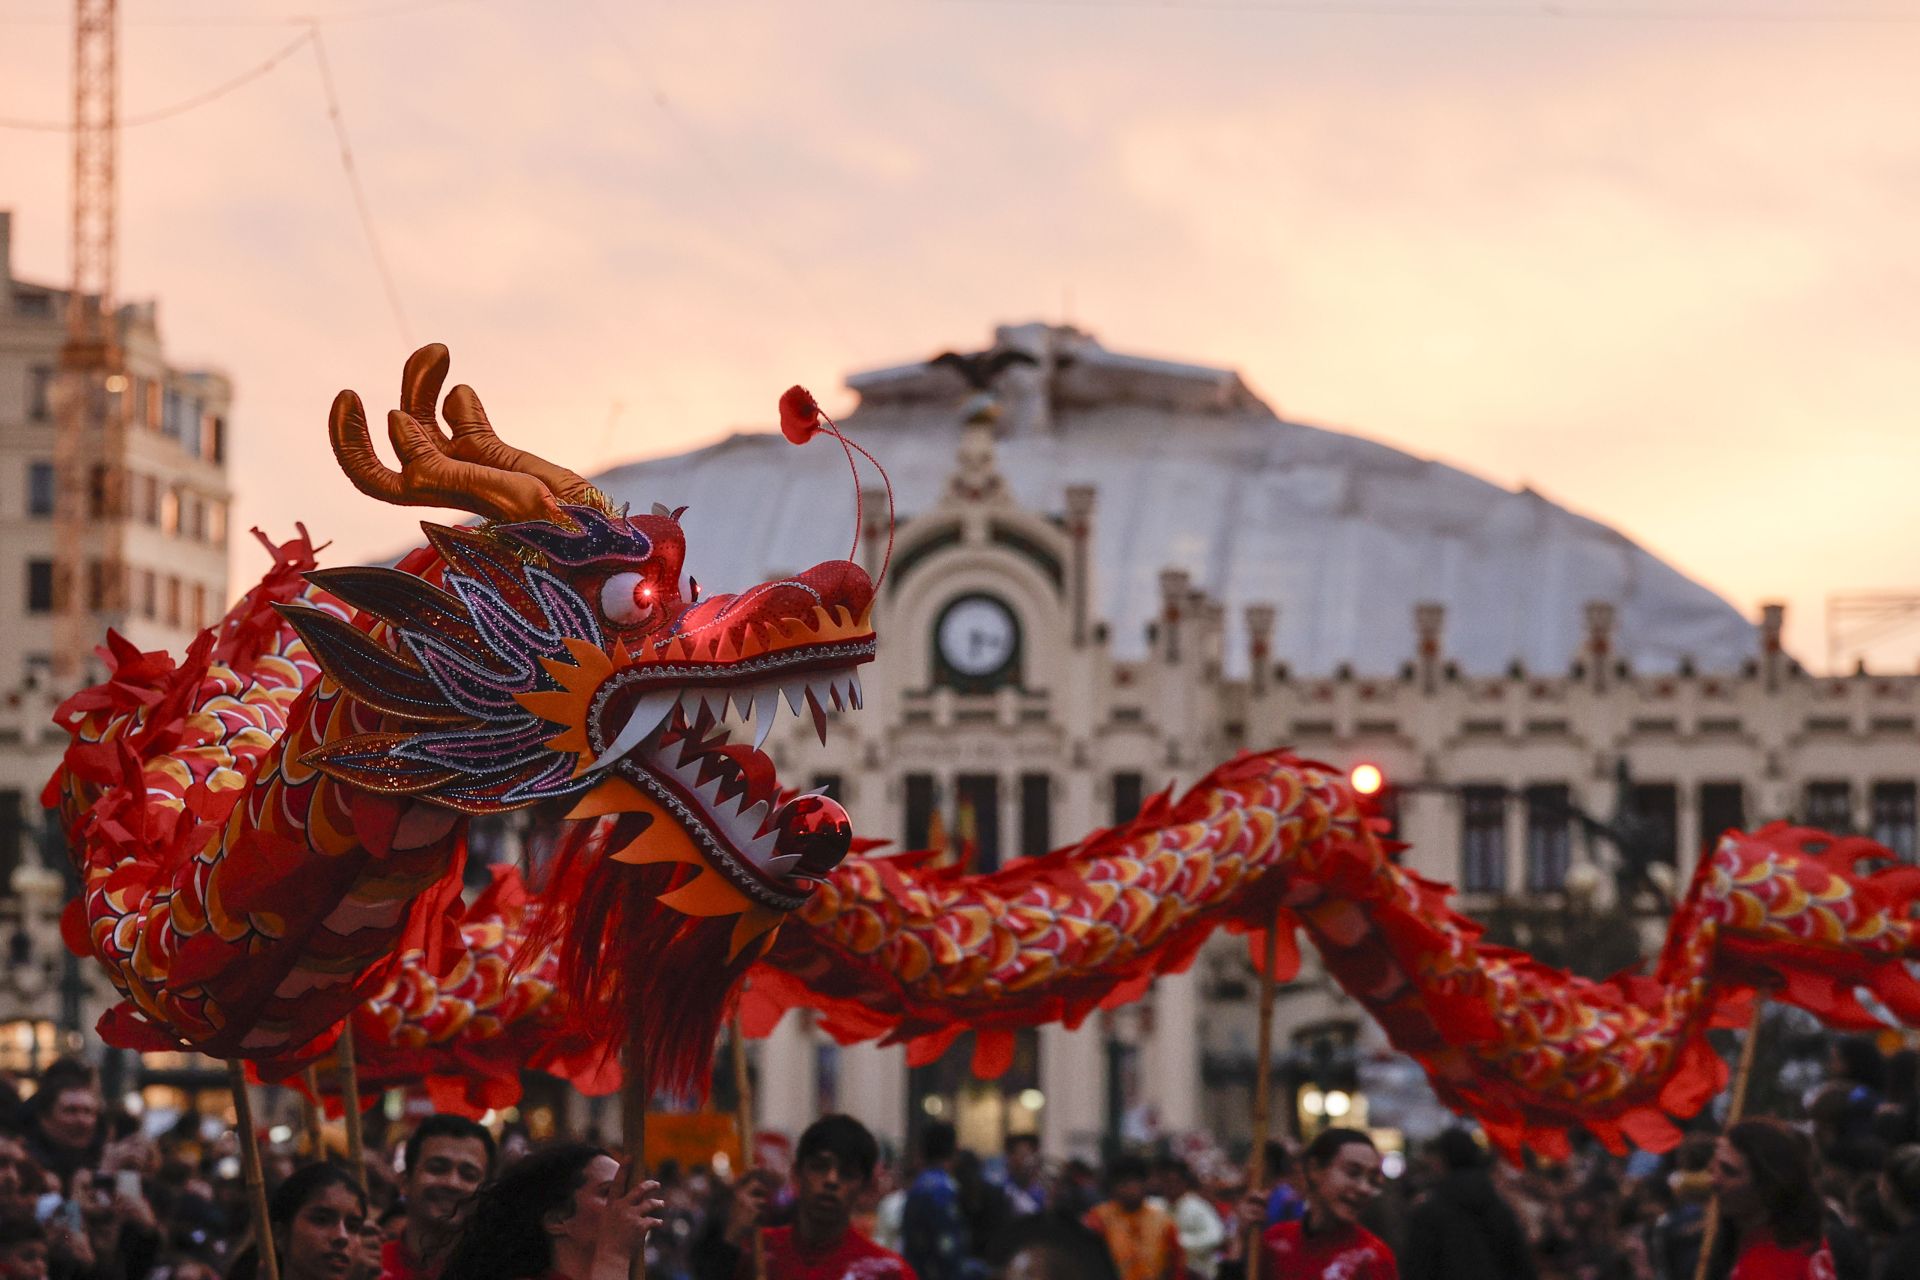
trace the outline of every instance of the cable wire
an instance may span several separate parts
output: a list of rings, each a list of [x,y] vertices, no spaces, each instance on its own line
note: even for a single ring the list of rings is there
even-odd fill
[[[338,142],[342,166],[368,246],[394,318],[402,336],[409,346],[413,345],[412,333],[395,280],[384,251],[358,174],[350,141],[345,125],[319,26],[316,22],[308,30],[327,104],[329,119]]]
[[[296,26],[326,25],[403,17],[451,5],[477,3],[479,0],[402,0],[398,3],[368,6],[333,14],[290,13],[235,16],[191,16],[122,18],[123,25],[132,27],[181,28]],[[0,15],[0,25],[21,26],[68,26],[72,20],[68,17],[16,15]]]
[[[310,30],[304,32],[260,63],[227,81],[168,106],[149,112],[123,116],[118,122],[120,128],[134,127],[166,120],[217,100],[264,76],[314,38]],[[70,133],[74,130],[71,122],[29,120],[0,116],[0,127],[21,130]]]
[[[1073,9],[1093,11],[1152,10],[1290,15],[1294,16],[1441,19],[1518,19],[1719,24],[1906,25],[1920,24],[1920,13],[1862,10],[1853,11],[1768,9],[1747,10],[1627,8],[1613,9],[1572,7],[1556,2],[1422,6],[1386,0],[936,0],[951,5]]]
[[[639,83],[657,109],[673,124],[699,162],[705,167],[729,207],[747,221],[760,240],[760,247],[820,314],[843,347],[851,350],[855,345],[846,324],[836,310],[829,305],[801,267],[776,242],[759,211],[762,203],[745,191],[662,90],[638,48],[614,22],[597,0],[580,0],[608,32],[613,44],[624,54]]]

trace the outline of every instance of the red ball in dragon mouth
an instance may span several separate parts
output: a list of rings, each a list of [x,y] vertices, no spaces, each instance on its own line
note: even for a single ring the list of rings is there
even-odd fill
[[[776,846],[781,854],[799,854],[799,861],[793,869],[795,873],[822,879],[836,868],[850,850],[852,838],[850,818],[842,806],[828,797],[810,794],[797,797],[782,809],[779,820],[779,835]]]

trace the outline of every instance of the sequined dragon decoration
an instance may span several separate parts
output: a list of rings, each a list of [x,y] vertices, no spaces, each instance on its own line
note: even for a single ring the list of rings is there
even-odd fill
[[[630,1061],[662,1087],[683,1087],[703,1070],[729,991],[849,847],[846,816],[828,799],[784,793],[764,755],[720,726],[730,704],[759,716],[762,736],[781,702],[818,725],[860,703],[856,668],[873,657],[872,582],[856,563],[835,560],[736,594],[704,598],[683,572],[686,544],[675,511],[625,514],[576,474],[502,442],[470,387],[457,386],[440,406],[448,352],[436,344],[410,358],[387,430],[401,467],[393,471],[376,455],[359,397],[342,391],[328,424],[335,456],[354,485],[379,501],[467,510],[476,526],[422,525],[429,543],[393,566],[319,569],[306,537],[275,549],[274,571],[178,663],[109,637],[107,680],[65,702],[56,718],[73,738],[46,796],[62,810],[81,889],[62,922],[69,945],[103,965],[124,998],[100,1027],[113,1045],[187,1047],[224,1058],[293,1059],[323,1051],[343,1017],[392,981],[404,955],[442,979],[472,950],[455,925],[468,819],[540,804],[578,831],[562,861],[569,910],[542,939],[575,1011],[626,1030]]]
[[[357,486],[382,501],[462,507],[483,520],[477,527],[425,526],[429,544],[391,568],[320,569],[304,531],[235,610],[177,661],[108,639],[109,679],[63,704],[58,719],[74,738],[46,798],[62,808],[82,889],[63,922],[70,945],[102,962],[125,998],[101,1025],[108,1042],[291,1063],[322,1053],[344,1016],[358,1019],[369,1080],[438,1079],[443,1096],[491,1105],[512,1095],[520,1065],[539,1064],[602,1088],[621,1048],[653,1085],[698,1086],[728,997],[751,967],[748,1021],[805,1003],[836,1036],[901,1040],[924,1062],[973,1029],[983,1075],[1005,1065],[1014,1029],[1050,1021],[1072,1024],[1186,965],[1213,928],[1304,930],[1333,975],[1430,1074],[1444,1101],[1482,1121],[1502,1146],[1558,1152],[1578,1124],[1610,1143],[1663,1148],[1725,1078],[1704,1032],[1740,1020],[1757,990],[1847,1027],[1920,1021],[1912,911],[1920,876],[1867,843],[1781,827],[1724,839],[1698,872],[1651,971],[1593,983],[1488,944],[1436,886],[1400,868],[1339,774],[1279,752],[1237,758],[1127,826],[986,876],[966,877],[907,858],[854,857],[838,806],[784,789],[758,747],[731,741],[728,716],[751,714],[763,736],[781,701],[819,726],[860,703],[855,669],[873,654],[872,583],[848,560],[706,601],[680,584],[686,547],[674,512],[618,513],[580,477],[499,441],[470,389],[454,388],[437,419],[447,354],[430,347],[409,360],[388,430],[402,469],[378,461],[358,398],[342,393],[329,424],[337,457]],[[531,805],[562,823],[563,848],[532,899],[506,881],[468,909],[457,906],[468,818]],[[782,405],[790,437],[804,441],[817,414],[806,400]]]
[[[1159,797],[1132,824],[982,877],[922,868],[920,858],[850,857],[831,873],[751,974],[742,1019],[759,1035],[789,1006],[814,1007],[824,1029],[844,1041],[880,1038],[907,1044],[910,1063],[933,1061],[964,1031],[975,1031],[974,1072],[992,1077],[1009,1063],[1014,1029],[1049,1022],[1079,1023],[1097,1008],[1136,998],[1155,975],[1182,969],[1214,927],[1255,932],[1278,920],[1282,978],[1298,969],[1297,933],[1305,932],[1330,974],[1376,1018],[1396,1046],[1422,1062],[1443,1102],[1481,1122],[1501,1148],[1565,1155],[1570,1130],[1584,1126],[1609,1146],[1664,1150],[1725,1081],[1727,1069],[1706,1040],[1707,1029],[1744,1023],[1756,992],[1807,1009],[1840,1028],[1920,1024],[1920,990],[1906,964],[1920,956],[1911,909],[1920,897],[1920,872],[1867,841],[1776,824],[1751,834],[1729,832],[1702,862],[1649,971],[1598,982],[1557,971],[1483,939],[1481,927],[1448,907],[1449,890],[1404,870],[1341,774],[1278,751],[1242,757],[1217,768],[1180,798]],[[400,989],[367,1017],[368,1060],[381,1061],[383,1040],[455,1046],[498,1105],[526,1058],[505,1040],[498,1054],[487,1048],[499,1010],[518,1001],[522,1017],[556,1035],[570,1021],[559,998],[531,1005],[511,982],[410,1004]],[[517,972],[497,956],[494,973]]]

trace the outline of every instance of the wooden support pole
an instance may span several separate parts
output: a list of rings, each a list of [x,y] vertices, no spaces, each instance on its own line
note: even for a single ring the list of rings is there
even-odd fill
[[[229,1080],[236,1114],[236,1128],[240,1143],[244,1184],[246,1188],[259,1260],[260,1280],[279,1280],[279,1266],[268,1217],[268,1203],[257,1131],[253,1118],[244,1065],[239,1059],[228,1061]]]
[[[324,1120],[321,1102],[317,1069],[309,1065],[302,1074],[306,1095],[303,1099],[302,1108],[303,1127],[308,1141],[308,1159],[316,1161],[326,1158],[324,1131]]]
[[[649,1091],[641,1066],[645,1060],[644,1047],[636,1025],[629,1029],[624,1053],[622,1097],[623,1101],[623,1141],[626,1158],[626,1185],[628,1189],[646,1177],[644,1154],[646,1118]],[[629,1280],[646,1280],[645,1248],[637,1249],[630,1263]]]
[[[1753,1012],[1742,1046],[1732,1085],[1726,1124],[1728,1129],[1742,1119],[1766,1000],[1756,992]],[[1709,1201],[1702,1232],[1700,1251],[1694,1272],[1694,1280],[1707,1280],[1720,1226],[1720,1208],[1717,1198]]]
[[[736,1016],[731,1025],[730,1034],[732,1064],[737,1100],[737,1122],[741,1146],[741,1161],[736,1176],[736,1187],[752,1171],[755,1151],[752,1094],[744,1037],[740,1021]],[[760,1229],[756,1223],[751,1240],[753,1280],[767,1280],[764,1242]]]
[[[337,1045],[340,1082],[348,1155],[354,1177],[363,1197],[369,1194],[364,1153],[364,1141],[355,1045],[350,1015],[343,1027]]]
[[[1271,1131],[1272,1030],[1277,989],[1278,932],[1280,925],[1277,918],[1270,922],[1266,932],[1258,1004],[1256,1073],[1252,1113],[1253,1132],[1248,1174],[1250,1191],[1261,1189],[1266,1177],[1265,1150]],[[1247,1280],[1260,1280],[1262,1228],[1256,1225],[1248,1229],[1245,1243]]]

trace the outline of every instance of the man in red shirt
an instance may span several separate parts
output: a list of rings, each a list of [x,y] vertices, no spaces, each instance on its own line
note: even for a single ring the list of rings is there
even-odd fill
[[[762,1231],[767,1280],[918,1280],[915,1273],[901,1257],[873,1243],[851,1226],[853,1208],[870,1183],[878,1158],[878,1145],[869,1131],[851,1116],[831,1115],[818,1120],[802,1134],[796,1153],[793,1177],[796,1188],[794,1225]],[[752,1280],[752,1258],[749,1252],[741,1262],[740,1280]]]
[[[1260,1272],[1261,1280],[1398,1280],[1396,1261],[1387,1246],[1360,1223],[1361,1216],[1380,1192],[1381,1159],[1369,1136],[1355,1129],[1331,1128],[1320,1132],[1302,1155],[1301,1166],[1305,1176],[1307,1211],[1303,1218],[1268,1227],[1260,1243],[1263,1259]],[[1256,1189],[1245,1196],[1240,1209],[1243,1225],[1255,1228],[1265,1220],[1267,1196]],[[1220,1276],[1244,1276],[1244,1260],[1222,1265]]]
[[[435,1280],[458,1229],[460,1215],[475,1192],[492,1171],[496,1151],[491,1132],[471,1119],[438,1113],[423,1120],[405,1144],[404,1195],[406,1220],[399,1236],[382,1246],[380,1280]]]

